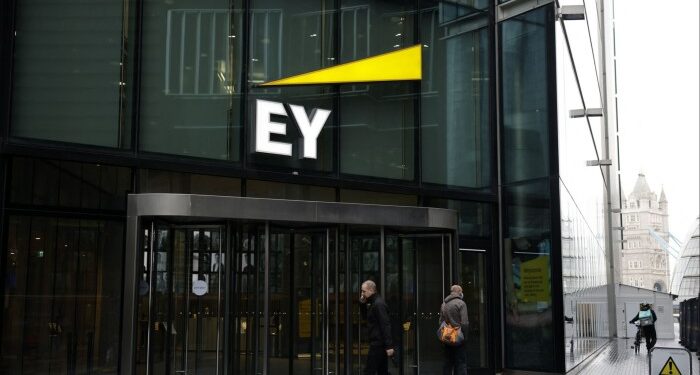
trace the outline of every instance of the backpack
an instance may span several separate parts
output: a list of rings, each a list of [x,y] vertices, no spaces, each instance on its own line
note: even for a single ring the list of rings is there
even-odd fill
[[[645,327],[643,326],[648,326],[653,325],[653,319],[652,314],[650,310],[645,310],[647,311],[640,311],[638,315],[639,317],[640,326]]]

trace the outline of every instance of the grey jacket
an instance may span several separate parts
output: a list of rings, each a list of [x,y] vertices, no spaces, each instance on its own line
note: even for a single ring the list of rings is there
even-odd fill
[[[461,296],[456,293],[452,293],[446,297],[441,307],[441,311],[440,322],[446,322],[455,327],[459,325],[466,339],[466,337],[469,324],[468,318],[467,307]]]

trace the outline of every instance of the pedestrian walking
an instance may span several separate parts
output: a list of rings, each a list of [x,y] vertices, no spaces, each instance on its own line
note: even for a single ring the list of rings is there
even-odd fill
[[[450,290],[450,294],[445,298],[441,307],[439,337],[443,343],[445,356],[443,370],[443,375],[467,375],[467,362],[466,339],[469,324],[466,304],[463,300],[463,295],[461,286],[457,285],[453,285]]]
[[[368,280],[362,283],[360,301],[363,305],[366,312],[366,316],[369,341],[369,350],[364,371],[364,375],[388,375],[388,359],[394,355],[394,351],[392,341],[390,320],[387,306],[384,300],[377,292],[376,284],[372,280]]]

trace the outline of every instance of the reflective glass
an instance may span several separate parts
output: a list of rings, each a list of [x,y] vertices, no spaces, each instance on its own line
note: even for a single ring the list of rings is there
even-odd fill
[[[548,76],[550,68],[548,63],[553,46],[548,46],[548,32],[554,16],[552,6],[545,6],[538,9],[507,20],[500,24],[501,73],[501,92],[504,152],[503,161],[505,183],[547,176],[549,172],[549,124],[554,120],[550,115],[550,81],[555,78]]]
[[[335,33],[334,2],[329,0],[294,2],[279,0],[255,0],[250,3],[253,8],[250,13],[250,35],[248,83],[251,87],[248,106],[249,129],[251,133],[257,129],[257,111],[259,99],[284,104],[283,115],[272,115],[270,121],[284,124],[285,134],[271,134],[270,141],[288,144],[291,149],[291,156],[282,156],[269,153],[256,152],[254,133],[249,136],[249,161],[254,164],[269,167],[324,171],[332,171],[334,167],[334,148],[333,144],[334,118],[332,113],[326,120],[316,139],[316,158],[304,153],[299,120],[290,106],[301,106],[307,119],[312,122],[320,112],[316,109],[333,110],[333,97],[334,89],[332,85],[315,85],[303,87],[271,87],[261,88],[256,85],[269,81],[304,73],[335,65]],[[251,126],[255,120],[256,127]]]
[[[240,179],[227,177],[185,173],[145,169],[139,170],[139,193],[170,193],[193,194],[234,196],[241,196],[241,184]]]
[[[215,159],[239,160],[241,118],[240,113],[240,82],[242,61],[243,13],[237,1],[212,0],[204,1],[187,1],[145,2],[143,14],[140,103],[140,149],[147,151]]]
[[[423,46],[423,79],[421,83],[421,148],[423,181],[447,185],[477,188],[489,186],[491,178],[491,138],[489,108],[489,52],[488,29],[484,27],[473,31],[465,32],[476,27],[486,26],[487,17],[470,18],[463,21],[444,24],[438,22],[439,17],[446,17],[444,12],[458,5],[439,1],[439,6],[425,2],[432,7],[421,9],[421,38]]]
[[[340,202],[373,204],[396,205],[413,206],[417,205],[418,199],[416,196],[408,195],[366,191],[341,189],[340,192]]]
[[[303,200],[322,201],[335,201],[335,189],[331,188],[305,185],[289,184],[274,182],[254,180],[247,180],[246,185],[246,196],[264,198]]]
[[[548,178],[531,183],[504,188],[504,237],[503,242],[505,275],[504,279],[505,297],[505,363],[507,368],[546,371],[553,371],[555,366],[555,357],[552,353],[561,352],[554,347],[552,282],[551,277],[551,252],[552,248],[551,227],[551,218],[552,212]]]
[[[121,99],[125,92],[126,84],[123,71],[122,50],[123,12],[125,8],[123,0],[70,1],[52,2],[26,0],[17,2],[15,22],[13,89],[11,135],[15,136],[111,147],[129,147],[130,129],[124,128],[120,109]]]
[[[28,205],[69,207],[75,208],[79,207],[91,209],[126,210],[126,196],[131,190],[131,172],[129,168],[95,164],[42,159],[34,159],[17,157],[12,160],[12,174],[10,186],[10,200],[11,204]]]
[[[426,206],[451,209],[459,211],[459,235],[464,236],[490,238],[492,233],[491,222],[491,205],[483,203],[464,201],[451,200],[435,198],[426,198],[425,203]]]
[[[340,165],[342,173],[413,181],[415,173],[415,102],[416,84],[412,82],[388,82],[384,83],[340,85]],[[412,46],[414,42],[415,11],[412,3],[359,0],[342,0],[340,13],[340,62],[344,63]]]
[[[2,344],[0,363],[3,374],[96,373],[117,373],[120,346],[119,324],[121,313],[123,245],[123,225],[119,222],[46,217],[10,216],[8,223],[6,278]]]
[[[468,366],[481,368],[488,367],[487,361],[489,352],[488,347],[489,342],[488,333],[487,299],[485,297],[487,294],[486,282],[487,278],[486,273],[487,268],[485,259],[486,255],[484,252],[464,251],[460,251],[459,256],[461,260],[459,264],[459,274],[464,293],[464,300],[468,307],[469,329],[466,342],[468,355],[467,358]]]

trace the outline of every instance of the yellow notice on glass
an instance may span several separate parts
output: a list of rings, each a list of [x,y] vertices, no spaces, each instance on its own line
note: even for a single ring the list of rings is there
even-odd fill
[[[520,294],[522,302],[537,302],[541,301],[546,302],[550,301],[551,291],[550,293],[549,270],[549,255],[541,255],[534,259],[527,261],[521,263],[520,278],[521,276],[521,292]]]

